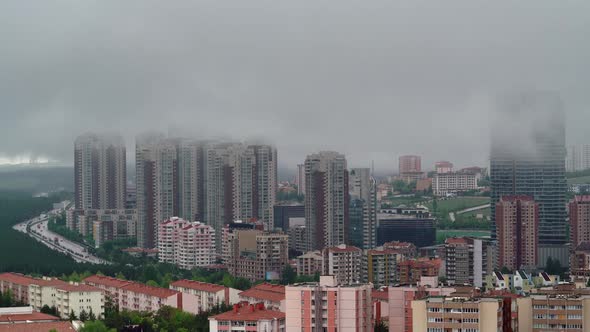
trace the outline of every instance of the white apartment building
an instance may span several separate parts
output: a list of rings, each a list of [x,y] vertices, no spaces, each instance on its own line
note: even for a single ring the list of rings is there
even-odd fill
[[[184,269],[191,269],[195,267],[211,265],[214,261],[215,257],[215,232],[212,227],[198,222],[191,222],[177,217],[173,217],[159,224],[158,231],[158,256],[160,262],[171,263],[176,265]]]
[[[580,171],[590,169],[590,144],[584,144],[580,145],[572,145],[568,146],[567,150],[566,165],[566,171],[571,172]]]
[[[335,276],[337,284],[346,285],[354,284],[362,281],[363,259],[363,254],[362,249],[355,247],[342,244],[334,247],[325,248],[323,251],[323,275]]]
[[[56,307],[61,317],[61,318],[67,319],[72,311],[79,319],[81,313],[84,312],[87,314],[93,313],[97,318],[101,318],[104,314],[104,292],[98,288],[88,285],[73,283],[70,284],[59,286],[55,288],[55,297]]]
[[[297,275],[313,275],[317,273],[322,273],[323,257],[321,251],[317,251],[311,251],[304,254],[296,258],[297,264]]]
[[[454,194],[454,193],[478,189],[477,180],[477,175],[472,173],[466,172],[448,172],[450,173],[435,174],[432,183],[433,194],[437,196],[444,196],[448,194]]]
[[[174,282],[170,284],[170,289],[183,293],[183,311],[190,312],[196,314],[208,311],[217,305],[223,304],[230,305],[239,302],[239,296],[240,290],[213,284],[190,280],[183,279]]]

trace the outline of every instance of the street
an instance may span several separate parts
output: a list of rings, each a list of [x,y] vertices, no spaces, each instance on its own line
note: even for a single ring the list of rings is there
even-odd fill
[[[89,254],[86,247],[78,243],[69,240],[56,233],[50,231],[48,228],[49,215],[53,213],[59,213],[61,210],[51,210],[53,211],[41,215],[20,223],[13,226],[13,229],[26,234],[32,237],[37,241],[42,243],[53,250],[59,251],[73,258],[76,262],[96,264],[109,264],[111,263],[91,254]]]

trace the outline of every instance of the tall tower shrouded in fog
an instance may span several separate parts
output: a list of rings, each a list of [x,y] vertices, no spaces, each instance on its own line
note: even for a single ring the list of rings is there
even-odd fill
[[[500,99],[497,110],[493,115],[491,155],[490,156],[491,198],[492,217],[494,222],[493,235],[495,239],[495,212],[496,204],[502,196],[515,195],[530,195],[539,205],[539,251],[537,264],[543,266],[548,257],[560,260],[562,265],[567,265],[566,207],[566,195],[567,185],[565,175],[565,118],[562,103],[558,94],[547,92],[530,92],[507,95]]]
[[[349,227],[349,184],[346,160],[344,155],[334,152],[321,152],[307,156],[305,163],[305,216],[307,244],[306,250],[320,250],[324,248],[348,243]]]
[[[75,164],[75,205],[77,209],[121,209],[125,207],[126,193],[126,148],[122,137],[90,134],[86,134],[78,137],[75,142],[74,160]]]

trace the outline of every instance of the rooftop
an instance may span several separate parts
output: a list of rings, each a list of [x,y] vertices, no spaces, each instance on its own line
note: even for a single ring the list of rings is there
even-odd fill
[[[85,284],[81,284],[75,283],[77,284],[69,284],[63,285],[56,287],[58,290],[61,290],[69,292],[102,292],[102,290],[96,287],[89,285]]]
[[[377,289],[373,289],[372,292],[372,298],[375,300],[388,301],[388,289],[387,287],[376,290]]]
[[[266,283],[262,283],[238,294],[243,297],[265,300],[273,302],[279,302],[285,299],[285,286],[281,285],[277,285]]]
[[[9,282],[16,284],[23,285],[29,285],[36,281],[34,278],[20,274],[16,273],[9,272],[0,274],[0,281],[4,281]]]
[[[88,277],[83,281],[86,283],[90,283],[104,285],[110,287],[114,287],[119,288],[127,285],[131,282],[124,280],[115,278],[101,275],[95,275]]]
[[[71,322],[42,322],[32,323],[10,324],[0,324],[0,332],[46,332],[52,330],[54,330],[58,332],[75,331],[74,327]]]
[[[576,195],[572,201],[573,202],[590,202],[590,195]]]
[[[20,322],[49,321],[60,321],[61,318],[50,315],[38,312],[31,311],[33,312],[21,313],[22,312],[0,313],[0,324]]]
[[[359,252],[363,251],[359,248],[353,246],[349,246],[342,244],[334,247],[327,248],[328,251],[337,253],[352,252]]]
[[[208,292],[218,292],[224,290],[225,288],[224,286],[208,283],[190,280],[184,279],[183,280],[179,280],[170,284],[171,287],[181,287],[191,289]]]
[[[121,286],[122,290],[137,293],[144,294],[155,297],[161,298],[165,298],[173,296],[179,293],[178,291],[160,287],[149,286],[144,284],[134,282],[122,287]]]
[[[220,321],[248,321],[271,320],[275,319],[280,320],[285,319],[285,313],[279,311],[269,310],[265,310],[263,303],[253,304],[248,304],[247,302],[243,302],[238,304],[235,304],[233,310],[212,317],[209,319]]]

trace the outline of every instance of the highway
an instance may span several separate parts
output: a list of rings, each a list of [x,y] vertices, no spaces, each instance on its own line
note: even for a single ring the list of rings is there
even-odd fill
[[[49,215],[53,213],[60,213],[60,210],[53,210],[49,212],[17,224],[13,226],[13,229],[26,234],[45,245],[51,249],[61,252],[73,258],[76,262],[96,264],[110,264],[110,262],[88,253],[86,246],[69,240],[56,233],[51,232],[48,228]]]

